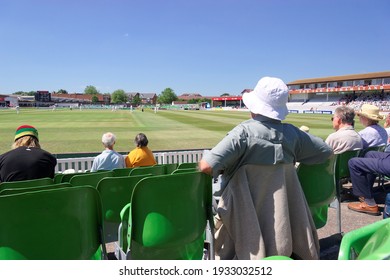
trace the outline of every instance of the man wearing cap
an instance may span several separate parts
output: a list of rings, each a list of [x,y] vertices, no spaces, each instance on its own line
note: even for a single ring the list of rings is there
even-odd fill
[[[14,142],[12,146],[12,150],[0,155],[0,182],[4,182],[28,180],[49,177],[54,179],[55,168],[57,161],[54,156],[40,147],[38,135],[38,131],[33,126],[27,125],[22,125],[17,128],[15,133]]]
[[[286,104],[288,100],[288,88],[281,79],[270,77],[263,77],[257,84],[254,90],[243,94],[243,102],[250,111],[252,118],[236,126],[210,151],[204,154],[199,164],[199,169],[203,172],[211,175],[215,178],[222,173],[221,187],[223,191],[219,202],[215,219],[216,235],[215,240],[216,259],[260,259],[271,255],[290,256],[299,259],[319,259],[319,244],[316,229],[295,169],[295,162],[301,162],[307,164],[322,163],[333,154],[332,149],[321,139],[305,132],[290,124],[282,123],[288,113]]]
[[[363,149],[370,147],[375,147],[380,146],[388,144],[387,143],[388,136],[386,131],[383,127],[379,125],[379,121],[383,119],[383,116],[379,114],[379,109],[377,106],[369,104],[364,104],[361,108],[357,113],[359,117],[360,122],[365,128],[358,132],[362,138],[363,144]]]

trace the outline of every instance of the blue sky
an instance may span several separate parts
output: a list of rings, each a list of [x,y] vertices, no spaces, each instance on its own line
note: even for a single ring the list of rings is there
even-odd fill
[[[184,93],[199,93],[205,96],[218,96],[224,93],[239,94],[244,88],[253,88],[261,76],[278,76],[287,83],[298,79],[384,71],[390,71],[390,0],[325,0],[321,1],[301,0],[132,0],[0,0],[0,94],[10,94],[17,91],[45,90],[54,91],[64,89],[70,92],[83,92],[86,86],[93,85],[102,93],[111,93],[120,88],[127,92],[160,93],[167,87],[172,88],[178,96]]]

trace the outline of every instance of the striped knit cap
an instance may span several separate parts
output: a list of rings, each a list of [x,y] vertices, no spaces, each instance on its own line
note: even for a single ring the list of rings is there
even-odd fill
[[[23,126],[19,126],[16,130],[14,141],[15,141],[20,138],[26,136],[32,136],[38,139],[38,132],[33,126],[27,125],[21,125]]]

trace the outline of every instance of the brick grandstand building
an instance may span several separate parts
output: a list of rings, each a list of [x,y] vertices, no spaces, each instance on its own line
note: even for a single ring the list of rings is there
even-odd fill
[[[363,74],[357,74],[338,76],[334,76],[318,78],[311,78],[298,80],[287,83],[289,90],[289,102],[307,102],[308,100],[317,98],[318,96],[322,96],[324,100],[348,103],[356,100],[369,99],[373,99],[390,103],[390,71],[385,72],[375,72]],[[250,89],[245,89],[241,92],[241,96],[234,96],[212,97],[212,107],[220,106],[225,107],[236,107],[240,108],[244,106],[242,102],[242,94],[252,90]]]

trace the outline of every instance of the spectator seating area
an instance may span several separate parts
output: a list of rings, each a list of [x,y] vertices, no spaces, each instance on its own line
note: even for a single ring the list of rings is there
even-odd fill
[[[202,259],[205,247],[208,253],[207,260],[212,258],[212,240],[206,230],[211,231],[209,225],[212,221],[211,199],[212,195],[211,184],[211,177],[192,168],[182,168],[180,173],[171,174],[180,167],[177,163],[147,167],[138,167],[119,170],[66,174],[57,174],[54,180],[49,178],[15,182],[5,182],[0,184],[0,201],[2,212],[0,216],[3,225],[0,230],[0,259],[108,259],[106,246],[111,242],[115,242],[117,249],[126,252],[126,248],[118,246],[118,227],[125,231],[135,239],[123,240],[135,252],[137,248],[145,247],[141,251],[148,250],[148,255],[137,253],[131,258],[144,259],[150,258],[173,259]],[[128,204],[138,208],[136,212],[143,215],[134,217],[130,208],[128,221],[121,216],[124,207]],[[166,247],[173,246],[169,253],[158,254],[154,253],[159,246]],[[154,202],[149,204],[142,198],[141,190],[149,192],[149,200]],[[178,239],[186,245],[179,250],[183,253],[176,254]],[[153,249],[152,243],[158,242],[158,246]],[[137,222],[138,227],[132,227]],[[180,237],[174,233],[180,232]],[[194,167],[196,163],[189,165]]]
[[[0,183],[0,219],[2,223],[0,230],[0,259],[173,259],[214,259],[213,218],[213,194],[211,177],[196,170],[196,163],[178,164],[161,164],[149,167],[124,168],[105,171],[65,174],[56,174],[54,179],[47,178],[14,182]],[[317,228],[323,227],[327,222],[327,212],[329,206],[335,197],[340,201],[340,178],[348,177],[340,162],[341,155],[336,155],[323,164],[306,166],[299,165],[297,172]],[[390,250],[388,239],[385,235],[388,225],[383,222],[369,229],[373,234],[363,236],[363,230],[343,235],[340,221],[338,230],[342,237],[342,243],[339,259],[351,258],[355,259],[388,258]],[[116,248],[107,254],[108,248],[113,245]],[[376,249],[366,247],[370,241]],[[282,256],[274,256],[270,259],[280,259]],[[347,157],[359,155],[355,153]],[[372,228],[379,229],[377,233]]]
[[[0,196],[0,248],[0,259],[25,260],[77,260],[102,259],[106,257],[105,247],[101,246],[104,242],[101,235],[102,230],[101,205],[99,194],[97,190],[90,186],[66,187],[58,187],[4,195]]]
[[[289,110],[297,111],[301,113],[305,111],[324,111],[329,110],[333,111],[337,106],[343,105],[347,105],[355,109],[355,110],[359,110],[363,104],[371,104],[375,105],[380,108],[381,112],[390,112],[390,92],[379,92],[373,93],[361,92],[363,93],[349,94],[343,94],[315,95],[305,100],[291,100],[286,104]]]

